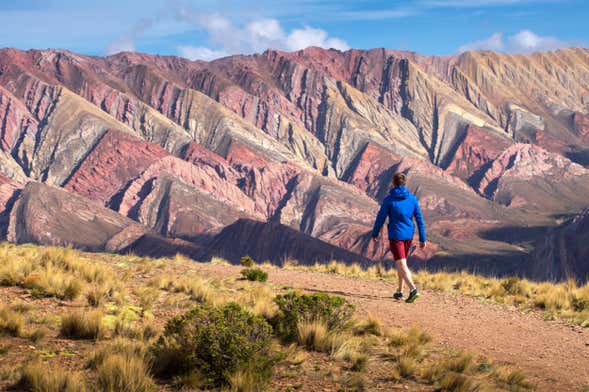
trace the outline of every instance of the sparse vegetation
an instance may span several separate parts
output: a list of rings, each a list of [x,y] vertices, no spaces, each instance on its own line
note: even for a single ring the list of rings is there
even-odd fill
[[[374,314],[359,318],[345,298],[323,294],[302,294],[261,282],[253,284],[239,278],[239,274],[215,278],[183,256],[156,260],[130,255],[87,254],[70,249],[0,244],[0,282],[10,305],[0,305],[0,353],[13,362],[0,372],[0,388],[17,385],[17,390],[42,391],[148,391],[161,388],[182,390],[216,388],[239,391],[280,390],[302,390],[319,377],[341,390],[358,391],[370,389],[378,373],[389,386],[401,384],[435,390],[522,390],[530,385],[521,372],[478,359],[473,354],[444,351],[429,345],[431,337],[419,328],[387,329]],[[498,293],[526,298],[528,286],[533,296],[534,286],[512,279],[493,286]],[[332,273],[378,274],[376,269],[363,270],[357,266],[346,266],[333,262],[326,267]],[[579,311],[586,311],[583,293],[576,291],[569,304]],[[547,308],[565,310],[567,305],[546,297],[541,299]],[[35,345],[32,355],[23,355],[23,347]],[[255,263],[252,259],[245,267],[252,269]],[[164,331],[162,316],[169,320]],[[290,261],[287,268],[295,268],[295,263]],[[263,264],[265,272],[273,267]],[[216,264],[228,264],[218,258]],[[63,338],[72,339],[64,346]]]

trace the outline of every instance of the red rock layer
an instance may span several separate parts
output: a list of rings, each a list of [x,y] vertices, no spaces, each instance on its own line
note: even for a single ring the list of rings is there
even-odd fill
[[[466,180],[495,158],[511,144],[505,139],[499,138],[486,131],[472,125],[468,125],[465,137],[459,145],[455,153],[447,167],[446,171],[463,179]]]
[[[124,132],[112,129],[107,131],[90,153],[66,183],[64,188],[92,200],[106,203],[132,179],[136,177],[157,160],[169,155],[166,151],[157,145],[146,142]]]

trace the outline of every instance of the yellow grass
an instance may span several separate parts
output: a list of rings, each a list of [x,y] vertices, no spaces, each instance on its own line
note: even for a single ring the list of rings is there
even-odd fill
[[[259,383],[253,371],[251,370],[241,370],[230,376],[229,380],[230,384],[230,390],[233,392],[255,392],[259,391]]]
[[[104,328],[102,320],[102,313],[99,311],[86,312],[88,313],[78,312],[74,312],[61,316],[61,322],[60,333],[65,337],[75,339],[97,339],[104,334]]]
[[[20,313],[10,309],[4,304],[0,303],[0,335],[5,334],[16,337],[21,337],[24,333],[25,323],[24,319]]]
[[[82,378],[76,373],[72,373],[60,371],[55,371],[40,363],[35,362],[27,364],[22,370],[20,379],[17,386],[18,390],[23,390],[45,392],[86,392],[86,387]]]
[[[328,352],[331,348],[329,344],[330,342],[328,329],[326,324],[322,321],[318,320],[312,321],[300,321],[297,325],[297,340],[300,345],[305,347],[308,349],[321,352]]]
[[[107,392],[117,392],[121,391],[130,392],[147,392],[155,390],[155,384],[149,375],[148,368],[143,358],[139,356],[132,356],[117,354],[112,354],[102,359],[102,361],[97,367],[97,383],[100,391]]]
[[[354,334],[359,335],[366,335],[366,334],[378,336],[382,335],[383,329],[381,321],[373,315],[369,314],[367,318],[358,322],[354,325],[353,330]]]

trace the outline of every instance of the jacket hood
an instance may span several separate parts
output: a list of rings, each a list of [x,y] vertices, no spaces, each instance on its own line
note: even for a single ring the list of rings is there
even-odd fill
[[[411,194],[408,189],[404,186],[400,185],[395,187],[390,190],[390,196],[395,200],[403,200],[408,198]]]

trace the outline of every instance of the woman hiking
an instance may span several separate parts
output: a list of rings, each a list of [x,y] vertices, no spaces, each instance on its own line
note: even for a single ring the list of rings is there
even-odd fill
[[[403,298],[403,287],[405,282],[409,286],[410,292],[406,302],[412,304],[420,295],[415,285],[410,271],[407,266],[407,259],[409,255],[414,234],[414,228],[413,217],[416,221],[419,233],[420,246],[423,250],[426,246],[426,236],[423,218],[417,198],[405,187],[407,179],[404,173],[396,173],[393,178],[392,187],[389,194],[384,200],[377,215],[372,233],[372,237],[375,242],[387,217],[388,217],[388,236],[392,253],[396,264],[399,284],[398,291],[392,296],[399,301]]]

